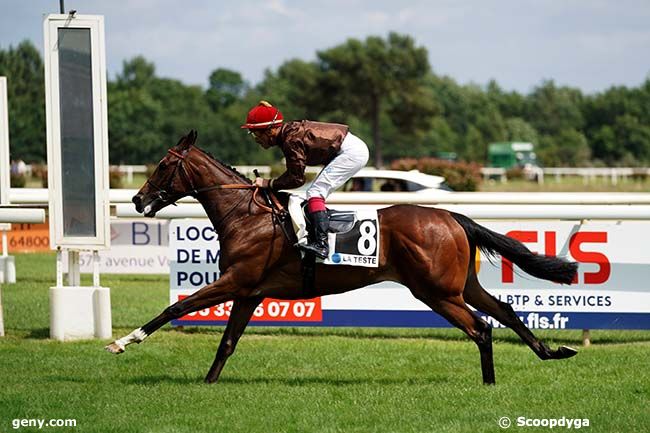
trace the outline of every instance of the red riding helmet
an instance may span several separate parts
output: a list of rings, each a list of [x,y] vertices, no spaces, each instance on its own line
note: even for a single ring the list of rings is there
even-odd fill
[[[283,122],[283,116],[279,109],[273,106],[266,101],[261,101],[258,105],[252,108],[248,113],[245,124],[240,127],[243,129],[266,129]]]

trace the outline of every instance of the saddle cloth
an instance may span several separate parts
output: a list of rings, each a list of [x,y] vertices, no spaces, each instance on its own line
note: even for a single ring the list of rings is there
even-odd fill
[[[329,257],[323,260],[317,259],[318,262],[328,265],[343,265],[369,267],[379,267],[379,247],[380,237],[379,224],[376,210],[339,211],[328,209],[330,220],[330,226],[328,235],[329,251]],[[306,244],[308,240],[307,218],[305,216],[306,201],[298,196],[292,195],[289,200],[289,212],[299,244]]]

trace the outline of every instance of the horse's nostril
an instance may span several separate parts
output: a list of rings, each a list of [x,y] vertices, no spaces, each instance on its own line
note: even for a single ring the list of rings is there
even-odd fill
[[[134,204],[137,212],[140,213],[142,212],[142,196],[140,195],[135,195],[134,197],[133,195],[132,201]]]

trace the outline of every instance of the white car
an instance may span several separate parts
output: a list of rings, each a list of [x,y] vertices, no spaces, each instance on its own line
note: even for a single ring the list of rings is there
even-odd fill
[[[357,173],[340,188],[335,191],[335,194],[343,194],[347,197],[357,193],[407,192],[411,193],[431,195],[437,196],[441,194],[447,194],[453,191],[446,183],[444,178],[440,176],[430,175],[422,173],[416,170],[407,171],[391,170],[383,170],[371,168],[363,168]],[[302,187],[287,191],[303,196],[311,184],[309,180]]]
[[[407,171],[391,170],[384,170],[368,168],[364,168],[357,173],[337,191],[344,192],[411,192],[423,194],[432,193],[447,193],[453,191],[446,183],[444,178],[440,176],[430,175],[422,173],[416,170]]]

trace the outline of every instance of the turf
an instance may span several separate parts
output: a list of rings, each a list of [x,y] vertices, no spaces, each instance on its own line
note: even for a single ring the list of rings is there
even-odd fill
[[[605,177],[598,177],[591,179],[587,179],[575,176],[564,176],[557,180],[554,176],[547,176],[544,183],[540,184],[536,182],[519,179],[513,179],[503,183],[497,180],[491,180],[482,182],[479,188],[481,192],[633,192],[638,193],[650,191],[650,179],[619,178],[617,184],[613,184],[609,178]]]
[[[18,255],[18,284],[2,286],[7,337],[0,339],[0,432],[12,431],[12,420],[26,418],[77,419],[77,427],[47,429],[53,431],[108,432],[502,432],[496,421],[506,415],[516,424],[518,417],[589,419],[588,432],[647,432],[650,421],[650,373],[647,362],[650,346],[650,331],[592,331],[593,345],[569,360],[541,362],[508,331],[495,331],[496,386],[481,385],[478,350],[457,330],[266,328],[249,328],[216,385],[203,385],[202,379],[212,361],[222,329],[195,328],[178,331],[168,326],[118,357],[102,351],[106,341],[56,342],[48,340],[48,288],[54,282],[54,259],[52,255]],[[161,277],[111,276],[103,278],[103,285],[111,287],[115,333],[120,336],[150,319],[167,303],[167,281]],[[550,344],[580,345],[579,331],[549,331],[540,333]],[[509,430],[548,431],[549,427],[513,427]]]

